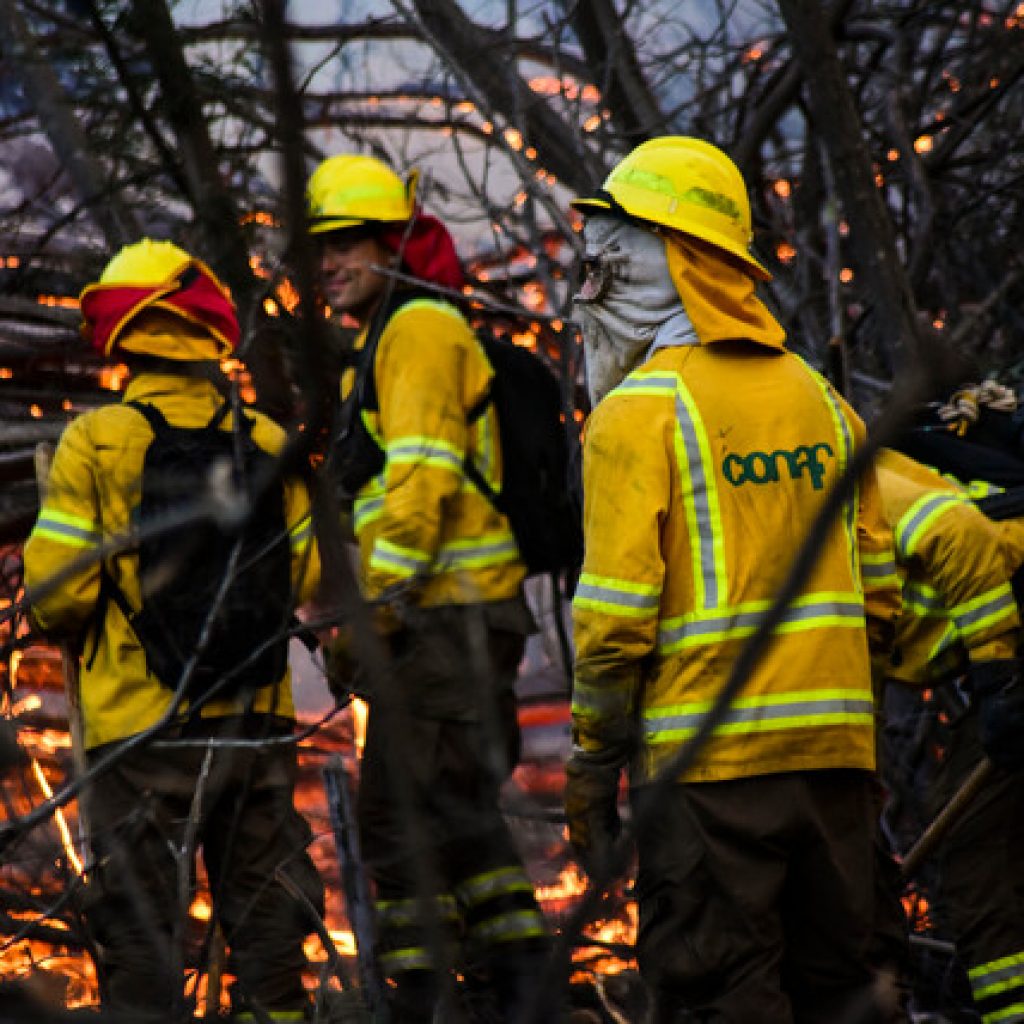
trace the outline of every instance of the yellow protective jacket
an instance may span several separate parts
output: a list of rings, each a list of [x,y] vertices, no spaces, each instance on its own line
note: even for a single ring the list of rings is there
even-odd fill
[[[573,701],[574,741],[590,755],[633,749],[632,782],[647,782],[686,744],[721,690],[744,643],[769,607],[826,495],[864,437],[864,426],[821,376],[777,342],[749,341],[660,349],[599,404],[588,422],[584,448],[585,560],[573,606],[577,652]],[[712,781],[794,770],[874,767],[873,703],[865,615],[892,623],[900,607],[891,538],[885,523],[872,472],[832,528],[818,563],[744,688],[684,781]]]
[[[1013,658],[1020,628],[1017,606],[1009,581],[1014,567],[1008,560],[1003,525],[989,520],[974,503],[968,489],[895,451],[882,450],[877,463],[878,478],[887,517],[893,529],[903,592],[903,611],[898,621],[895,647],[885,674],[908,683],[925,683],[966,667],[966,661]]]
[[[40,589],[55,573],[102,542],[125,534],[139,509],[143,459],[153,435],[144,416],[124,404],[115,404],[86,413],[72,422],[62,436],[52,466],[47,494],[24,552],[25,579],[35,621],[42,630],[71,634],[87,628],[79,688],[87,749],[136,734],[159,720],[169,707],[170,691],[148,672],[142,647],[114,601],[107,601],[99,636],[91,619],[100,595],[101,566],[96,562],[47,593]],[[137,376],[126,389],[125,401],[139,400],[156,406],[173,426],[198,427],[207,424],[223,400],[210,382],[173,375],[147,373]],[[311,597],[319,576],[319,559],[312,533],[308,495],[300,481],[285,481],[285,518],[290,532],[294,589],[300,601]],[[126,553],[104,560],[105,569],[120,586],[131,608],[141,607],[136,554]],[[288,671],[279,683],[258,692],[255,710],[290,717],[294,714]],[[252,411],[254,442],[269,453],[279,451],[286,439],[283,430],[267,417]],[[203,716],[221,716],[242,711],[242,704],[218,700],[202,708]],[[231,415],[226,416],[224,428],[231,429]]]
[[[467,452],[493,489],[501,489],[501,455],[496,414],[492,405],[470,424],[467,414],[486,393],[494,373],[476,336],[460,312],[447,302],[415,297],[396,311],[385,325],[377,347],[374,369],[379,412],[364,411],[364,422],[385,453],[385,469],[361,490],[354,505],[354,524],[360,550],[365,597],[372,599],[398,584],[416,583],[416,602],[424,606],[506,600],[517,595],[525,572],[510,525],[465,475],[462,464]],[[351,375],[342,381],[343,398],[352,384]],[[359,348],[366,342],[366,331],[356,342]]]

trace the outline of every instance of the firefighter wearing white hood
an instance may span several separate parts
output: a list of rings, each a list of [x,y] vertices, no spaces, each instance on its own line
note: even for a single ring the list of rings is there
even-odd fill
[[[584,280],[575,301],[584,336],[588,385],[595,408],[587,424],[584,453],[585,559],[574,602],[573,754],[567,767],[566,807],[572,843],[591,875],[606,873],[619,827],[617,793],[625,769],[637,828],[640,966],[655,995],[657,1024],[686,1019],[766,1022],[839,1021],[870,996],[875,976],[870,950],[875,917],[873,700],[869,664],[869,635],[886,633],[899,609],[892,546],[872,472],[831,528],[815,569],[785,613],[772,644],[685,775],[673,766],[716,700],[743,645],[770,604],[827,494],[864,439],[864,425],[821,376],[785,348],[785,332],[756,295],[755,283],[771,277],[750,252],[750,212],[743,178],[724,152],[698,139],[666,136],[638,147],[612,171],[599,195],[575,203],[586,214]]]

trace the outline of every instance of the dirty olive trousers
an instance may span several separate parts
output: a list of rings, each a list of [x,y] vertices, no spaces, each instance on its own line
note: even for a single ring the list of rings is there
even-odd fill
[[[947,919],[959,956],[967,970],[975,1005],[985,1024],[1024,1022],[1024,775],[997,769],[937,852],[939,912]],[[939,725],[937,733],[943,757],[937,762],[929,796],[930,811],[934,815],[954,794],[982,757],[976,713],[971,709],[950,729]]]
[[[673,785],[658,796],[657,814],[643,813],[652,793],[644,786],[633,791],[633,805],[641,825],[638,837],[639,865],[637,887],[640,915],[638,954],[641,971],[654,992],[654,1024],[698,1021],[719,1024],[830,1024],[902,1019],[874,1008],[873,936],[876,918],[875,843],[877,798],[871,773],[853,770],[821,770],[700,784]]]
[[[87,885],[87,917],[100,950],[106,1006],[138,1016],[180,1014],[184,979],[184,928],[193,891],[190,884],[196,847],[201,853],[229,951],[228,970],[238,979],[231,995],[237,1010],[255,1004],[263,1010],[301,1010],[307,1003],[301,976],[306,964],[302,943],[312,928],[309,911],[277,880],[276,871],[284,871],[317,913],[323,915],[323,887],[306,849],[312,834],[292,803],[297,766],[294,745],[279,744],[257,748],[216,748],[208,757],[207,746],[142,747],[129,753],[90,785],[83,796],[96,865]],[[257,739],[288,736],[293,724],[261,715],[203,720],[178,729],[168,738],[180,740]],[[89,752],[92,765],[109,750],[105,747]],[[191,831],[193,850],[183,853]]]
[[[361,770],[358,812],[362,853],[376,891],[378,961],[387,978],[392,1024],[431,1021],[436,1007],[445,1004],[455,972],[466,980],[459,997],[487,1007],[483,1020],[519,1021],[538,994],[536,988],[548,946],[546,926],[499,805],[499,790],[518,758],[519,736],[513,686],[524,643],[524,633],[474,607],[421,610],[401,634],[391,637],[394,690],[372,700]],[[535,1020],[557,1019],[557,998],[553,993],[551,1015]]]

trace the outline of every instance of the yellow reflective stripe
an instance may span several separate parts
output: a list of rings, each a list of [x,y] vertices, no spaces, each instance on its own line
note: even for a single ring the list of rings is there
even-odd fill
[[[860,574],[865,587],[872,589],[878,589],[891,586],[899,586],[900,582],[897,565],[893,556],[889,553],[874,553],[860,552]]]
[[[380,953],[378,958],[382,971],[387,975],[392,975],[403,971],[422,970],[434,970],[435,962],[431,951],[425,947],[409,947],[402,949]]]
[[[522,868],[517,866],[508,866],[469,878],[456,886],[455,891],[460,901],[468,907],[474,906],[496,897],[518,892],[533,892],[533,887]]]
[[[914,503],[901,518],[896,526],[895,535],[897,550],[904,560],[911,558],[924,535],[939,517],[953,507],[967,503],[968,499],[962,496],[942,493],[932,493],[924,496]]]
[[[581,573],[573,600],[574,608],[628,617],[649,617],[656,613],[660,604],[661,586],[619,579],[588,573]]]
[[[469,928],[470,936],[485,943],[494,943],[512,941],[547,936],[547,929],[542,915],[537,910],[524,910],[501,915],[478,922]]]
[[[958,642],[958,634],[952,623],[947,623],[940,637],[933,646],[928,655],[927,661],[930,663],[934,661],[942,654]]]
[[[983,1012],[982,1017],[983,1024],[1021,1024],[1024,1020],[1024,1002],[1018,1002],[1010,1005],[999,1010],[987,1013]]]
[[[435,564],[438,571],[454,571],[495,566],[518,560],[519,550],[511,531],[500,531],[475,538],[453,541],[441,546]]]
[[[904,586],[903,593],[903,603],[905,608],[920,616],[927,617],[946,617],[946,609],[942,598],[938,591],[932,586],[923,582],[911,581]]]
[[[378,446],[383,450],[385,446],[384,438],[379,429],[379,414],[369,409],[361,408],[360,414],[364,427]]]
[[[967,637],[982,631],[1003,620],[1012,620],[1017,612],[1017,607],[1010,583],[1004,583],[970,600],[950,609],[949,614],[961,636]]]
[[[739,639],[754,634],[773,602],[767,599],[745,603],[713,612],[693,612],[663,620],[658,625],[658,653],[671,654],[685,649]],[[858,628],[864,626],[864,609],[861,594],[853,592],[818,592],[799,596],[785,611],[781,621],[774,631],[776,635],[829,627]]]
[[[391,573],[403,577],[411,577],[428,569],[432,558],[423,552],[396,544],[382,537],[377,537],[370,559],[370,566],[375,569]]]
[[[102,536],[99,525],[95,520],[60,511],[44,504],[32,532],[37,537],[43,537],[72,547],[83,548],[94,546],[100,543]]]
[[[307,515],[292,527],[289,532],[289,537],[290,545],[293,551],[302,551],[308,546],[312,537],[312,522],[311,515]]]
[[[384,494],[375,494],[368,497],[361,497],[356,499],[353,506],[353,526],[358,534],[367,524],[377,519],[382,515],[384,504]]]
[[[845,471],[853,451],[853,439],[849,424],[831,388],[822,376],[805,363],[802,363],[821,391],[832,419],[838,453],[837,462],[837,480]],[[859,560],[858,555],[859,549],[856,526],[857,512],[859,505],[859,486],[855,486],[850,499],[843,506],[843,524],[846,537],[851,578],[856,588],[861,589],[861,577],[858,571]]]
[[[425,436],[414,436],[410,435],[389,441],[386,447],[386,455],[390,464],[401,465],[425,465],[446,469],[461,474],[465,455],[462,450],[444,440]]]
[[[458,919],[458,910],[454,897],[444,894],[430,898],[418,899],[414,898],[395,900],[376,900],[375,907],[379,924],[383,928],[398,928],[428,923],[431,917],[446,921],[453,921]]]
[[[974,501],[1000,494],[1005,493],[1005,489],[999,485],[982,480],[974,480],[964,483],[949,474],[943,474],[944,478],[948,480],[957,486],[965,488],[967,492]]]
[[[728,596],[724,549],[724,532],[722,528],[719,499],[710,446],[697,405],[679,375],[661,371],[634,371],[615,389],[616,393],[672,397],[677,429],[674,433],[674,446],[680,477],[680,484],[691,549],[692,567],[695,589],[703,609],[716,609]]]
[[[474,463],[484,480],[494,491],[500,491],[501,481],[498,471],[498,458],[497,435],[493,427],[493,409],[489,406],[473,425],[472,442],[471,446],[474,456]]]
[[[715,735],[735,735],[840,724],[872,725],[874,720],[874,700],[870,689],[822,689],[792,693],[742,697],[732,702],[723,721],[715,728]],[[687,738],[696,732],[714,704],[712,700],[646,708],[643,713],[643,729],[647,742],[652,744],[676,741]]]

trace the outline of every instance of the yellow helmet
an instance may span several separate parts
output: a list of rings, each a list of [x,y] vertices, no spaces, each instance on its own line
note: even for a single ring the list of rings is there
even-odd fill
[[[751,214],[746,186],[739,170],[731,159],[718,147],[697,138],[682,136],[664,136],[647,141],[632,151],[610,172],[597,197],[576,199],[571,205],[583,211],[599,209],[612,210],[617,207],[631,216],[683,232],[705,241],[738,258],[752,275],[763,280],[771,280],[771,273],[748,251],[752,240]]]
[[[344,154],[327,158],[316,168],[307,185],[307,206],[311,233],[323,233],[362,225],[368,222],[396,222],[409,220],[414,211],[417,174],[414,170],[405,182],[383,162],[371,156]]]
[[[180,268],[192,261],[192,257],[183,249],[171,242],[145,238],[137,242],[124,246],[109,262],[102,273],[98,283],[104,285],[159,285],[173,279]]]

